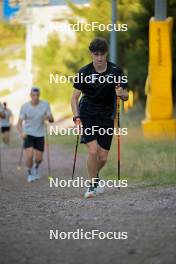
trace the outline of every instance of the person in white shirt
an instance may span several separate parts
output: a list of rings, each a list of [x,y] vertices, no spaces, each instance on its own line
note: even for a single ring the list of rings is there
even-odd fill
[[[0,101],[0,118],[5,118],[5,115],[3,107]]]
[[[24,140],[24,147],[26,155],[26,163],[28,170],[28,176],[27,178],[28,182],[35,180],[40,178],[38,170],[39,166],[42,161],[44,149],[45,131],[45,121],[54,122],[53,115],[52,115],[49,103],[46,101],[40,100],[40,90],[36,87],[32,87],[30,95],[32,100],[24,104],[21,108],[17,127],[22,139]]]
[[[10,138],[10,133],[12,118],[13,117],[12,114],[11,110],[7,107],[7,103],[5,101],[3,104],[3,111],[5,115],[5,117],[0,119],[0,124],[2,136],[3,143],[7,145],[9,144]]]

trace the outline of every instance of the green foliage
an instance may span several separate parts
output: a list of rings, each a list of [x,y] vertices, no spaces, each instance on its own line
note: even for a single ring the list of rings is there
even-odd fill
[[[129,87],[132,89],[137,90],[139,94],[141,99],[144,99],[144,91],[145,81],[147,76],[148,64],[148,49],[149,21],[152,16],[154,16],[154,0],[119,0],[117,8],[118,12],[118,23],[124,24],[128,24],[128,32],[117,32],[118,48],[118,64],[124,69],[128,72]],[[106,24],[111,23],[111,1],[106,1],[92,0],[90,7],[77,7],[72,4],[70,4],[74,15],[83,18],[88,22],[99,21],[97,22]],[[104,37],[109,41],[109,32],[101,32],[95,31],[92,35],[86,32],[81,32],[77,33],[76,51],[78,51],[79,59],[77,63],[79,69],[80,63],[84,60],[80,58],[87,58],[87,47],[91,39],[95,36],[100,36]],[[176,0],[168,0],[168,15],[176,18]],[[176,65],[176,21],[174,21],[173,38],[173,64]],[[84,41],[86,33],[88,38]]]
[[[148,65],[148,50],[149,20],[154,14],[154,0],[119,0],[117,8],[118,12],[118,23],[124,24],[128,24],[128,32],[117,32],[118,46],[118,63],[128,74],[129,88],[138,91],[140,99],[144,99],[144,88],[147,75]],[[71,93],[72,84],[66,85],[50,85],[48,79],[49,73],[59,73],[67,76],[71,74],[74,75],[80,67],[90,62],[91,59],[89,53],[88,47],[91,40],[96,36],[105,37],[109,42],[110,36],[110,32],[104,31],[96,31],[92,32],[78,31],[76,34],[76,40],[71,43],[62,43],[55,37],[51,37],[46,47],[37,49],[36,56],[36,62],[39,67],[38,76],[38,83],[43,89],[43,95],[52,101],[56,101],[58,96],[67,102]],[[69,7],[72,9],[72,15],[69,19],[69,23],[75,24],[78,20],[78,17],[84,23],[98,22],[106,25],[111,23],[111,1],[107,0],[91,0],[89,6],[79,6],[69,3]],[[168,0],[168,12],[169,16],[176,17],[176,0]],[[176,23],[174,20],[173,41],[173,60],[175,66],[176,64]]]
[[[0,69],[1,69],[0,73],[0,77],[9,77],[14,75],[18,73],[17,72],[16,69],[9,69],[8,64],[4,62],[1,58],[0,56]]]
[[[110,21],[110,1],[107,0],[103,1],[92,0],[90,6],[82,6],[84,7],[77,6],[72,3],[69,4],[70,8],[72,9],[73,15],[69,20],[69,24],[73,24],[77,23],[79,17],[80,20],[81,18],[82,23],[86,23],[97,22],[100,24],[108,24]],[[74,57],[70,56],[68,61],[66,62],[68,66],[72,66],[77,72],[80,67],[90,62],[90,57],[88,47],[90,42],[93,38],[97,36],[106,38],[108,41],[108,33],[109,32],[96,30],[92,32],[86,31],[80,31],[76,32],[76,37],[77,37],[76,41],[75,46],[73,46],[68,50],[69,54],[70,54],[74,53]]]
[[[50,74],[55,74],[67,76],[73,74],[72,69],[67,67],[66,66],[65,61],[67,58],[67,47],[61,46],[61,44],[57,36],[53,34],[49,38],[47,45],[43,47],[38,47],[34,49],[34,62],[37,74],[37,78],[36,83],[41,89],[42,97],[48,100],[53,103],[58,102],[58,98],[61,102],[66,102],[68,103],[70,101],[71,89],[72,84],[64,84],[60,83],[58,84],[54,83],[50,84]]]
[[[134,16],[139,13],[143,10],[139,0],[120,0],[117,7],[118,11],[118,23],[123,24],[128,24],[128,32],[117,32],[118,50],[117,49],[118,57],[118,64],[128,73],[129,87],[138,90],[140,94],[144,94],[144,84],[147,73],[147,45],[144,46],[144,41],[147,41],[148,36],[147,34],[148,30],[148,26],[146,18],[143,18],[144,23],[143,28],[145,40],[137,30],[139,26],[137,21],[135,21]],[[80,17],[85,20],[86,23],[97,21],[106,25],[111,23],[111,1],[106,1],[92,0],[90,6],[86,7],[78,7],[72,4],[70,4],[74,15]],[[110,36],[110,32],[106,31],[95,31],[91,34],[87,32],[78,32],[77,35],[76,51],[79,59],[77,63],[78,68],[84,64],[80,65],[84,60],[80,58],[85,58],[90,60],[88,50],[88,46],[93,37],[98,36],[106,38],[109,43]],[[71,21],[73,24],[73,19]],[[84,36],[87,35],[87,38]]]
[[[175,174],[176,166],[175,160],[176,156],[175,153],[176,143],[174,142],[165,141],[161,142],[144,140],[141,132],[140,128],[128,128],[128,136],[121,136],[121,179],[128,180],[128,185],[135,184],[139,184],[143,186],[176,185],[176,180]],[[105,179],[110,179],[117,180],[117,143],[114,137],[109,155],[108,161],[105,167],[101,173],[101,177]],[[72,152],[75,145],[75,136],[59,136],[51,136],[49,141],[53,144],[61,144],[67,147]],[[86,155],[87,151],[86,147],[82,143],[79,147],[79,151],[78,155]]]
[[[22,26],[18,24],[14,25],[10,24],[7,22],[0,22],[0,46],[1,48],[4,47],[8,46],[10,44],[19,44],[24,43],[25,33],[25,28]]]

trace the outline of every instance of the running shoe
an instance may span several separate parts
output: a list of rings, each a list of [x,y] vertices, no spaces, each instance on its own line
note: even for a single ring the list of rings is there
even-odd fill
[[[34,179],[34,178],[31,172],[28,172],[27,178],[27,182],[29,182],[29,183],[33,181]]]
[[[96,194],[99,194],[104,193],[105,189],[104,185],[103,187],[103,183],[104,181],[100,179],[99,178],[97,185],[96,189],[95,187]],[[100,184],[102,181],[102,187]]]
[[[33,169],[33,180],[37,180],[40,179],[39,169],[35,167]]]
[[[105,187],[103,185],[103,179],[102,181],[99,177],[99,174],[97,174],[96,183],[95,184],[95,188],[96,194],[99,194],[104,193],[105,189]],[[101,181],[102,183],[100,186]]]
[[[91,186],[90,186],[84,194],[84,198],[88,199],[86,198],[92,198],[96,196],[96,188]]]

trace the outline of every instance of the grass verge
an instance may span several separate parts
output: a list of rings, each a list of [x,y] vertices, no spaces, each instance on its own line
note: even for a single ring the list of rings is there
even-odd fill
[[[176,142],[170,141],[161,141],[163,142],[149,141],[145,140],[142,135],[141,128],[128,128],[128,136],[121,136],[121,179],[127,179],[129,184],[140,184],[146,186],[171,185],[176,184]],[[106,179],[117,179],[117,147],[116,140],[117,139],[113,138],[112,146],[109,155],[107,164],[102,171],[101,176]],[[74,150],[76,142],[76,136],[52,136],[49,141],[53,144],[61,144],[65,146],[72,151]],[[79,145],[78,155],[81,154],[86,155],[86,148],[83,144]]]

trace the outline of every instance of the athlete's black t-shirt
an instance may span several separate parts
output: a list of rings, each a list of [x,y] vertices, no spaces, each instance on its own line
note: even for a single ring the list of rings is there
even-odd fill
[[[91,117],[107,119],[114,119],[115,106],[116,98],[115,87],[118,81],[123,89],[127,88],[127,83],[126,76],[123,75],[121,68],[110,62],[107,62],[107,68],[105,72],[100,73],[96,72],[95,67],[94,69],[93,63],[88,64],[80,69],[78,74],[79,78],[74,82],[74,88],[82,91],[82,97],[79,105],[80,117],[85,118]]]

